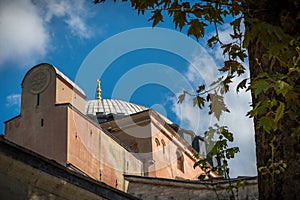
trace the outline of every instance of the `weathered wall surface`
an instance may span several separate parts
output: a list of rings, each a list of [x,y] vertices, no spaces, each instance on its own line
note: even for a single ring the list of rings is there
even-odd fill
[[[145,176],[175,179],[186,179],[195,180],[202,172],[200,168],[193,169],[194,161],[193,156],[196,152],[172,129],[167,125],[165,123],[154,111],[144,111],[137,114],[114,121],[111,121],[101,124],[101,127],[111,130],[111,133],[132,149],[144,164]],[[177,151],[181,153],[183,162],[181,170],[178,167]]]
[[[118,199],[136,199],[136,198],[125,193],[110,187],[103,183],[94,180],[90,178],[67,169],[67,168],[53,161],[47,159],[25,149],[17,146],[5,140],[1,136],[0,141],[0,200],[16,200],[25,199],[38,200],[42,199],[49,200],[47,199],[64,200],[98,200],[109,199],[113,200]]]
[[[145,200],[165,200],[169,199],[176,200],[200,200],[209,200],[218,199],[214,190],[212,186],[193,182],[165,179],[157,179],[146,177],[134,177],[126,176],[126,178],[129,182],[128,193]],[[249,180],[245,181],[245,185],[244,189],[240,187],[238,194],[238,199],[243,200],[253,200],[258,199],[258,195],[257,180]],[[228,185],[224,185],[214,186],[218,195],[219,199],[229,199],[230,194],[226,192],[225,187]]]
[[[193,166],[195,161],[192,156],[194,154],[176,138],[171,132],[166,129],[162,127],[158,128],[154,123],[159,123],[154,121],[151,128],[152,130],[152,135],[153,157],[156,176],[157,177],[174,179],[179,178],[193,180],[197,180],[197,178],[202,172],[200,168],[193,169]],[[180,152],[182,157],[182,171],[178,166],[177,152]]]
[[[67,162],[72,164],[85,173],[97,180],[103,181],[111,186],[121,190],[126,191],[127,185],[122,174],[143,175],[143,166],[141,161],[136,158],[122,146],[120,144],[105,133],[96,125],[74,109],[68,108],[68,154]]]
[[[160,118],[155,112],[151,112],[151,126],[153,153],[155,176],[156,177],[175,179],[179,179],[198,180],[198,176],[204,172],[198,167],[194,169],[193,166],[195,162],[194,154],[197,153],[195,150],[168,125],[163,121]],[[217,178],[217,174],[213,173],[212,176]],[[182,167],[179,166],[182,161]]]
[[[63,78],[68,78],[66,77],[61,77],[57,75],[56,80],[56,91],[55,89],[56,95],[56,102],[54,103],[59,104],[69,103],[71,104],[83,113],[86,111],[84,109],[85,105],[85,95],[80,92],[70,85],[70,83]]]
[[[11,199],[9,200],[18,199],[71,199],[103,199],[87,192],[82,190],[74,185],[68,183],[63,180],[53,177],[42,172],[38,170],[22,164],[22,163],[5,158],[1,156],[1,160],[0,183],[0,199]]]
[[[84,111],[85,97],[78,87],[60,72],[48,64],[43,64],[33,67],[26,75],[22,83],[21,114],[17,117],[6,122],[5,131],[5,138],[17,144],[36,152],[41,155],[54,160],[65,166],[67,165],[97,180],[101,180],[110,185],[121,190],[126,190],[126,184],[124,180],[123,174],[130,174],[141,175],[143,167],[141,162],[133,156],[117,142],[104,133],[99,127],[84,115]]]
[[[67,111],[65,107],[55,106],[55,99],[56,77],[55,71],[50,65],[43,65],[36,67],[29,71],[24,78],[22,85],[21,113],[18,117],[6,122],[5,129],[5,138],[6,138],[20,145],[36,152],[51,159],[53,159],[62,164],[65,165],[66,161],[66,151],[67,145],[66,130],[67,126],[66,117]]]

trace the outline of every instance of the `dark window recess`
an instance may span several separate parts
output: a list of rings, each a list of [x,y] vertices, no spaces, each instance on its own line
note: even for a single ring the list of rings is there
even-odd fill
[[[44,119],[42,117],[41,122],[41,127],[45,126],[44,125]]]
[[[159,146],[160,144],[160,143],[158,139],[159,138],[155,138],[156,145]]]
[[[180,171],[184,172],[184,158],[182,153],[181,153],[178,149],[176,153],[177,157],[177,167]]]
[[[161,142],[163,146],[163,154],[165,154],[165,147],[166,145],[164,140],[162,138]]]
[[[39,106],[40,100],[40,94],[37,94],[37,106]]]
[[[124,117],[125,115],[124,113],[120,113],[114,114],[111,113],[107,114],[104,112],[96,112],[96,115],[98,123],[103,123],[109,121],[120,119]]]

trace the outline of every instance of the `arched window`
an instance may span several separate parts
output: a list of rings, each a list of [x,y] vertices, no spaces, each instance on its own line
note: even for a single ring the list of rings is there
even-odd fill
[[[156,145],[159,146],[160,144],[160,143],[158,139],[159,138],[155,138]]]
[[[183,172],[184,172],[184,159],[183,155],[181,151],[177,150],[176,152],[177,160],[177,168]]]
[[[165,154],[165,147],[166,145],[164,140],[162,139],[161,138],[161,143],[163,147],[163,154]]]

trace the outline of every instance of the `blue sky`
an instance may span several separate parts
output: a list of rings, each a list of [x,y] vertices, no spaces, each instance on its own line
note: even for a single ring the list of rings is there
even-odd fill
[[[206,128],[216,122],[214,118],[208,115],[206,110],[200,111],[188,100],[181,105],[177,105],[177,97],[182,90],[191,91],[199,85],[211,82],[217,75],[217,66],[222,63],[223,58],[220,49],[207,49],[205,42],[201,39],[199,43],[174,29],[174,25],[168,18],[156,28],[152,29],[151,24],[148,20],[149,14],[138,16],[136,11],[131,8],[129,3],[113,3],[109,1],[104,4],[94,5],[91,1],[77,0],[79,1],[63,0],[34,1],[26,0],[1,0],[0,5],[0,106],[0,133],[4,133],[4,121],[9,119],[19,114],[20,105],[21,83],[25,74],[31,67],[43,62],[52,64],[86,91],[87,99],[95,99],[96,79],[101,78],[102,97],[120,99],[155,109],[165,115],[172,121],[201,135]],[[245,117],[245,113],[249,110],[250,94],[244,93],[237,95],[233,90],[224,98],[231,110],[231,114],[223,116],[220,123],[228,125],[232,132],[237,133],[235,144],[240,146],[241,151],[236,160],[231,162],[233,176],[242,175],[255,175],[255,151],[252,120]],[[219,29],[224,41],[228,40],[229,27],[225,25]],[[104,60],[111,56],[116,57],[108,64],[104,66]],[[83,75],[85,69],[89,73]],[[207,35],[211,35],[210,28]],[[156,44],[152,46],[148,44]],[[90,71],[86,69],[90,67]]]

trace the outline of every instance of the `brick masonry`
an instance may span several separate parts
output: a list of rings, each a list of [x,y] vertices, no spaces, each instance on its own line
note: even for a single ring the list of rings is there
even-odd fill
[[[203,200],[222,199],[230,199],[230,193],[226,192],[227,183],[223,181],[221,182],[208,183],[200,182],[179,180],[175,180],[156,178],[145,177],[129,176],[125,176],[125,179],[129,181],[128,192],[133,195],[142,199],[149,200],[174,200],[178,199],[193,200],[199,199]],[[239,193],[235,192],[237,199],[250,200],[258,199],[258,195],[257,180],[255,176],[250,178],[241,178],[238,180],[243,180],[244,187],[239,188]],[[232,184],[236,184],[237,179],[236,178]]]

